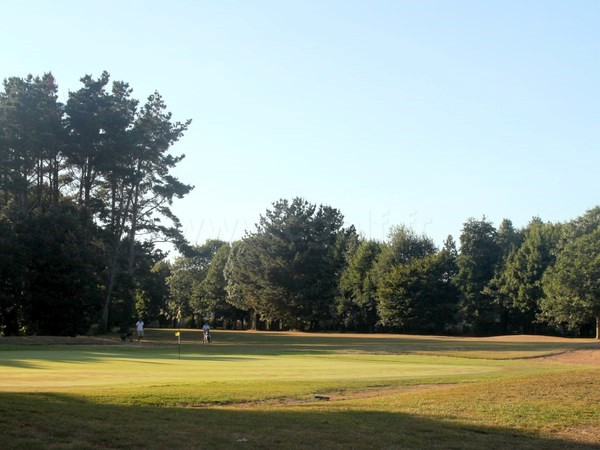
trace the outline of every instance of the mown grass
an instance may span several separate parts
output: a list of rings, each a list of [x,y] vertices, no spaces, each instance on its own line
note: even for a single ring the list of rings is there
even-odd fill
[[[26,345],[0,340],[0,447],[5,448],[150,448],[440,448],[444,449],[519,448],[600,448],[600,368],[536,361],[533,357],[598,346],[587,340],[489,340],[388,336],[324,335],[286,333],[215,332],[215,344],[202,345],[199,333],[184,330],[182,344],[178,347],[172,330],[150,330],[143,344],[118,342],[104,339],[103,345],[34,344],[43,338]],[[330,401],[316,400],[316,395],[328,397]]]

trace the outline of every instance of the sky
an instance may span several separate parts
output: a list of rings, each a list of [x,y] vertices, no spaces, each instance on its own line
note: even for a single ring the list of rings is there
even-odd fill
[[[240,239],[277,200],[301,197],[314,204],[330,205],[343,213],[346,226],[354,225],[365,238],[386,241],[391,226],[405,225],[432,238],[439,247],[449,234],[458,241],[465,220],[486,218],[498,226],[505,217],[522,228],[535,216],[550,222],[569,221],[600,203],[600,26],[600,1],[505,0],[404,0],[388,1],[316,0],[250,1],[153,0],[55,1],[0,2],[0,77],[55,74],[62,100],[81,87],[80,78],[88,73],[97,78],[106,69],[114,80],[128,81],[135,97],[143,101],[156,90],[161,93],[175,121],[193,120],[191,126],[171,152],[187,155],[173,174],[196,189],[172,206],[189,240],[197,245],[212,237],[230,241]]]

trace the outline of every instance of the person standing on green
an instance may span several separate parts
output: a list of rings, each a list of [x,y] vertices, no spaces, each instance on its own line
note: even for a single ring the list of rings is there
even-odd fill
[[[140,342],[144,335],[144,323],[142,319],[141,318],[137,321],[136,326],[136,328],[138,340],[138,342]]]
[[[202,326],[203,332],[203,342],[206,343],[210,343],[211,341],[210,331],[210,327],[208,323],[205,323],[203,327]]]

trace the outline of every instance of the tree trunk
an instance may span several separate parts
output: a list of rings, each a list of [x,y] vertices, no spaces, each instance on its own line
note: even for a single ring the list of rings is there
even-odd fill
[[[599,314],[596,318],[596,338],[594,339],[600,340],[600,316]]]
[[[118,260],[120,244],[121,241],[119,240],[116,245],[112,260],[109,268],[109,272],[105,298],[102,310],[102,315],[101,319],[102,331],[104,333],[108,332],[108,318],[111,300],[115,284],[118,265]]]
[[[58,158],[55,154],[52,164],[52,181],[51,185],[52,197],[52,205],[56,207],[59,203],[60,196],[59,173],[59,163]]]
[[[124,229],[127,216],[131,202],[131,197],[129,197],[123,210],[122,215],[118,220],[118,228],[115,232],[115,240],[114,253],[112,254],[111,263],[108,269],[108,275],[105,298],[102,311],[102,325],[104,333],[108,331],[108,319],[109,311],[117,275],[122,238],[122,230]]]
[[[131,217],[130,221],[128,258],[128,273],[132,276],[134,267],[135,257],[135,238],[137,230],[138,209],[139,197],[139,185],[136,183],[134,191],[134,197],[131,203]]]

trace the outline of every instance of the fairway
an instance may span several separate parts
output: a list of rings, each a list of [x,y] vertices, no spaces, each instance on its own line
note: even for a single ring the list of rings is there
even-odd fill
[[[220,332],[218,342],[208,345],[201,344],[201,335],[194,330],[183,332],[183,344],[178,347],[172,330],[149,330],[143,343],[122,343],[115,341],[113,345],[39,346],[19,347],[2,353],[0,363],[3,367],[1,391],[18,391],[65,389],[84,387],[153,385],[159,383],[252,382],[263,379],[286,381],[336,381],[343,384],[352,381],[391,382],[395,380],[420,379],[500,373],[525,369],[512,363],[498,363],[499,359],[519,352],[520,356],[534,356],[561,351],[561,342],[554,342],[549,348],[537,343],[525,350],[522,343],[502,343],[498,346],[489,341],[487,359],[481,358],[481,342],[440,338],[405,338],[332,335],[311,335],[276,333]]]
[[[142,413],[166,439],[202,427],[203,438],[214,447],[224,448],[242,443],[248,448],[309,448],[309,441],[296,436],[304,426],[319,429],[326,423],[336,423],[320,437],[328,448],[379,448],[383,447],[424,448],[435,437],[437,448],[476,448],[487,443],[492,447],[509,438],[516,449],[543,444],[547,448],[593,448],[600,444],[599,413],[590,403],[598,394],[600,369],[592,358],[573,365],[573,355],[580,351],[595,356],[600,350],[597,341],[567,339],[520,337],[477,339],[437,337],[215,331],[213,344],[202,344],[201,332],[183,329],[181,345],[177,345],[176,330],[150,329],[142,342],[121,342],[117,337],[93,338],[0,338],[1,404],[0,438],[14,440],[23,424],[18,419],[35,404],[35,412],[65,422],[65,436],[78,442],[77,448],[117,448],[98,436],[79,437],[82,417],[91,414],[129,447],[161,448],[162,437],[157,442],[139,430],[150,426],[133,421],[124,428],[122,423],[108,417],[116,415],[127,421]],[[464,431],[483,427],[487,430],[471,443],[462,442]],[[25,427],[33,427],[40,440],[53,439],[43,427],[26,420]],[[412,425],[429,430],[417,438],[406,424],[408,420],[419,420]],[[79,411],[78,418],[64,418],[60,405]],[[175,410],[181,421],[175,429],[165,421]],[[36,447],[30,436],[17,438],[22,448]],[[218,429],[228,431],[230,438],[210,427],[223,420]],[[48,448],[64,448],[60,439]],[[572,357],[569,364],[560,360],[565,355]],[[143,435],[134,439],[128,433]],[[559,387],[567,379],[571,384]],[[355,418],[361,418],[358,430]]]

